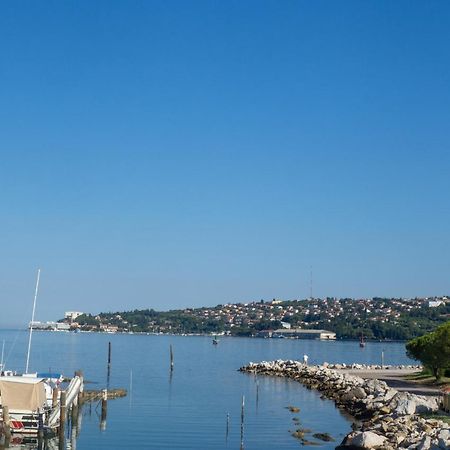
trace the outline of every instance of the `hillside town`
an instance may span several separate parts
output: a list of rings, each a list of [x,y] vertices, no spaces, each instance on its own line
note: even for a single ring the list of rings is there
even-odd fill
[[[190,308],[160,312],[153,309],[102,313],[95,315],[79,312],[67,312],[64,319],[57,322],[33,323],[34,329],[73,330],[102,332],[196,334],[220,334],[265,337],[281,337],[288,330],[321,330],[330,333],[327,338],[357,338],[362,334],[368,339],[385,339],[404,340],[420,335],[450,318],[450,298],[446,296],[427,298],[404,298],[340,299],[334,298],[295,300],[287,300],[276,299],[218,305],[214,307]]]

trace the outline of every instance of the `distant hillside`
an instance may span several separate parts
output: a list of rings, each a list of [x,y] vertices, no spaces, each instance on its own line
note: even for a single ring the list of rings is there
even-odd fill
[[[151,309],[109,313],[101,313],[96,316],[85,314],[77,318],[78,325],[82,330],[103,331],[168,333],[185,334],[227,333],[233,335],[254,335],[261,330],[276,329],[281,327],[283,322],[293,327],[319,329],[325,329],[336,332],[338,338],[348,339],[357,338],[362,334],[368,339],[407,340],[433,330],[438,325],[450,320],[450,301],[445,298],[436,300],[441,305],[430,307],[428,299],[387,299],[383,298],[365,299],[336,299],[329,298],[305,300],[258,302],[230,304],[208,307],[160,312]]]

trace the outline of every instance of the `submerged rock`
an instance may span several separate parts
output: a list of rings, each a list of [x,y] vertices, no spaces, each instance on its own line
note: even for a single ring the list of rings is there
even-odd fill
[[[316,433],[312,435],[315,438],[326,442],[330,442],[335,441],[335,439],[327,433]]]
[[[300,408],[293,406],[291,406],[291,405],[287,407],[288,410],[293,413],[297,413],[300,412]]]

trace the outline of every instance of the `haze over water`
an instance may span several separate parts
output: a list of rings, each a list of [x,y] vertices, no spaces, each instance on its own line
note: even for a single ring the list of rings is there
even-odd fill
[[[221,338],[218,346],[213,346],[210,337],[171,336],[36,332],[33,336],[32,354],[30,365],[32,371],[61,371],[70,377],[76,369],[83,369],[87,383],[86,389],[100,389],[106,386],[108,341],[112,343],[111,387],[133,388],[127,397],[109,401],[106,430],[100,430],[100,409],[96,403],[84,407],[80,435],[77,441],[77,450],[86,450],[120,448],[189,449],[204,450],[239,449],[241,444],[240,426],[241,396],[245,395],[245,413],[243,447],[249,450],[298,449],[300,443],[288,432],[300,427],[309,428],[314,433],[328,431],[337,441],[323,444],[318,448],[333,449],[350,429],[351,423],[330,401],[321,399],[318,392],[304,388],[301,384],[281,378],[254,376],[237,372],[238,368],[251,361],[282,359],[301,359],[304,353],[309,354],[311,364],[322,362],[345,362],[380,363],[381,350],[385,350],[385,364],[409,364],[402,343],[369,343],[361,350],[356,342],[328,342],[278,339]],[[25,363],[27,332],[0,330],[0,341],[5,340],[5,356],[8,369],[22,370]],[[170,377],[169,347],[171,343],[174,351],[174,371]],[[300,407],[300,413],[294,414],[285,408],[290,405]],[[230,417],[228,436],[226,432],[227,413]],[[292,421],[293,416],[301,419],[298,426]]]

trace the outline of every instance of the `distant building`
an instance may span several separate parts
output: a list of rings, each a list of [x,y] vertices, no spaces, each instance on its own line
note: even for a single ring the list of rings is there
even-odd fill
[[[434,307],[438,307],[442,305],[445,305],[445,302],[442,300],[433,300],[428,302],[428,306],[431,308]]]
[[[290,329],[291,328],[291,324],[287,322],[283,322],[282,320],[281,325],[282,327],[286,329]]]
[[[284,328],[271,331],[273,330],[266,330],[260,331],[257,335],[258,337],[279,338],[311,339],[332,340],[336,340],[336,333],[330,331],[324,330],[318,330],[298,329],[300,328],[293,329],[289,329]]]
[[[119,330],[118,326],[105,324],[101,324],[100,326],[100,330],[104,331],[108,333],[115,333],[119,331]]]
[[[45,322],[33,321],[35,322],[30,322],[29,327],[33,329],[34,330],[39,330],[60,331],[69,331],[70,329],[70,325],[66,323],[53,322],[51,321]]]
[[[71,322],[75,321],[78,317],[84,314],[83,312],[71,311],[67,311],[69,312],[65,312],[65,320],[67,320]]]

